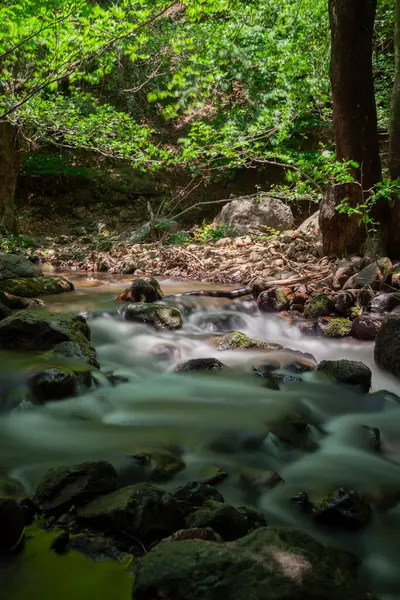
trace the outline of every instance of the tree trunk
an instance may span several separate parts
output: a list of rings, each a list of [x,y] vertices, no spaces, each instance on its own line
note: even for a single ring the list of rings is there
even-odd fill
[[[389,158],[389,172],[392,180],[400,178],[400,0],[396,0],[395,25],[395,77],[392,97],[390,127]],[[400,190],[399,194],[393,198],[392,216],[388,244],[388,255],[396,259],[400,258]]]
[[[16,233],[17,229],[15,214],[15,194],[16,184],[22,158],[22,152],[19,141],[19,133],[17,128],[8,122],[0,122],[0,231],[12,233]]]
[[[364,191],[371,189],[381,178],[381,166],[379,152],[376,109],[372,68],[372,40],[377,0],[329,0],[329,10],[331,33],[331,66],[330,71],[333,105],[333,117],[336,145],[336,156],[339,161],[355,160],[361,167],[353,169],[353,175]],[[338,205],[350,192],[349,204],[353,206],[361,202],[359,193],[354,186],[347,187],[339,185],[328,191],[325,200],[327,211],[321,211],[320,224],[325,247],[330,249],[330,253],[335,253],[343,256],[353,252],[358,252],[366,233],[357,225],[358,216],[350,217],[338,215],[336,220],[331,213],[333,198]],[[383,201],[379,206],[374,207],[374,218],[384,226],[389,219],[389,204]],[[345,224],[345,219],[352,220],[351,224]],[[335,250],[335,237],[338,242]]]
[[[400,0],[396,0],[395,27],[395,75],[391,107],[390,131],[389,154],[389,171],[392,179],[396,179],[400,177]]]
[[[321,229],[323,232],[323,251],[325,255],[329,255],[346,256],[350,254],[358,253],[361,246],[367,237],[365,228],[359,225],[357,219],[351,218],[346,214],[341,214],[336,210],[336,206],[345,198],[347,197],[349,205],[354,207],[358,204],[362,204],[362,194],[360,186],[356,183],[347,183],[327,187],[320,209],[320,215],[319,220]]]

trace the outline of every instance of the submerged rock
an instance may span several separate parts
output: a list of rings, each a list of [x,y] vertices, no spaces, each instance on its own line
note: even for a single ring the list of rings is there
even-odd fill
[[[218,371],[229,368],[217,359],[213,358],[198,358],[196,359],[191,359],[185,362],[179,364],[174,367],[174,372],[181,373],[189,372],[210,371]]]
[[[33,500],[40,510],[48,514],[60,515],[68,511],[72,505],[80,505],[92,501],[94,497],[113,491],[117,486],[117,474],[113,466],[104,460],[100,462],[88,462],[69,467],[58,467],[49,470],[39,484]]]
[[[389,315],[384,320],[378,332],[375,343],[374,354],[375,361],[379,367],[389,372],[399,379],[400,379],[400,315]]]
[[[43,369],[28,376],[28,384],[33,396],[34,400],[39,403],[43,403],[51,401],[64,399],[70,397],[76,396],[82,387],[89,388],[92,382],[91,370],[83,369],[81,371],[58,367],[54,368]]]
[[[131,536],[135,536],[145,543],[158,540],[171,534],[182,526],[182,518],[179,504],[174,497],[158,487],[148,484],[135,484],[100,497],[78,510],[76,517],[78,522],[85,526],[104,531],[110,531],[115,534],[121,533]]]
[[[18,278],[30,278],[37,277],[39,274],[38,268],[29,260],[23,256],[15,254],[6,254],[0,253],[0,281]]]
[[[185,522],[186,527],[191,528],[210,528],[222,537],[223,541],[232,541],[243,537],[258,527],[262,527],[266,525],[263,515],[249,509],[237,509],[230,505],[210,500],[205,503],[202,507],[188,516]]]
[[[62,276],[40,276],[36,277],[11,279],[0,281],[0,291],[6,292],[12,295],[23,297],[32,298],[39,296],[52,295],[66,292],[70,292],[74,290],[74,284],[69,280]]]
[[[25,524],[25,520],[23,511],[16,500],[11,498],[0,498],[0,557],[4,555],[17,547],[23,536]]]
[[[368,366],[359,361],[352,361],[343,359],[341,360],[325,360],[318,364],[317,370],[326,374],[337,383],[351,385],[359,387],[364,392],[368,392],[371,386],[372,373]]]
[[[266,351],[280,350],[284,347],[279,344],[267,342],[260,340],[249,338],[244,334],[237,331],[234,331],[223,336],[219,341],[217,346],[218,350],[234,350],[251,349],[253,350],[258,349]]]
[[[179,600],[219,600],[224,597],[233,600],[264,600],[269,597],[278,600],[319,600],[323,598],[331,600],[368,600],[370,596],[357,580],[357,562],[352,556],[342,551],[324,546],[305,534],[295,530],[275,527],[264,527],[234,542],[219,544],[207,541],[191,540],[160,544],[135,565],[135,579],[132,600],[152,600],[156,598]]]
[[[121,301],[131,302],[150,303],[156,302],[163,299],[164,295],[158,282],[154,277],[145,277],[143,278],[139,278],[133,281],[130,287],[125,290],[116,298]]]
[[[224,498],[220,492],[216,488],[209,484],[193,481],[194,482],[189,482],[184,485],[177,487],[171,494],[176,501],[181,505],[181,509],[184,514],[188,514],[200,507],[204,505],[207,501],[212,500],[220,503],[224,503]]]
[[[93,366],[98,367],[95,350],[90,343],[90,331],[84,318],[32,309],[28,309],[16,313],[0,322],[0,348],[12,350],[51,350],[59,344],[66,342],[72,342],[78,346],[86,361]]]
[[[156,330],[174,330],[182,328],[182,313],[178,308],[161,305],[141,303],[137,303],[135,304],[130,304],[123,308],[121,311],[122,316],[128,321],[132,321],[142,323],[153,326]]]
[[[325,337],[331,337],[335,338],[344,337],[350,335],[352,328],[352,323],[350,320],[343,318],[336,318],[332,319],[325,324],[321,323],[319,325]]]

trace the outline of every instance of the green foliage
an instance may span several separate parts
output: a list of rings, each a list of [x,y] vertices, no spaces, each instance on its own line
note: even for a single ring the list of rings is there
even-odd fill
[[[29,248],[35,247],[35,239],[29,236],[19,235],[11,235],[2,236],[0,242],[0,247],[1,251],[9,253],[19,252]]]
[[[168,243],[172,245],[184,246],[189,244],[191,241],[191,236],[189,232],[184,231],[180,231],[169,236],[167,242]]]
[[[196,228],[193,232],[193,239],[195,243],[204,244],[228,237],[234,237],[235,233],[229,226],[213,226],[203,221],[202,225]]]
[[[30,153],[24,155],[23,163],[21,169],[21,174],[35,176],[43,176],[47,175],[52,176],[67,176],[76,175],[89,177],[93,175],[93,172],[86,168],[73,165],[61,154],[47,153]]]

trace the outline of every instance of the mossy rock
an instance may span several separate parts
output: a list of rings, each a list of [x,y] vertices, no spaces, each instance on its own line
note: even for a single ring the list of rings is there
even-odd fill
[[[192,481],[176,488],[171,494],[175,500],[179,503],[183,514],[187,515],[196,510],[196,509],[205,505],[207,501],[215,501],[219,503],[224,503],[224,496],[213,486],[206,483],[196,481]]]
[[[368,392],[371,386],[372,374],[368,366],[360,361],[351,361],[344,359],[340,360],[325,360],[318,364],[317,370],[326,374],[329,378],[338,383],[355,386],[364,392]]]
[[[250,338],[244,334],[237,331],[234,331],[223,336],[219,341],[217,346],[219,350],[239,350],[250,349],[254,350],[257,349],[267,351],[280,350],[284,347],[279,344],[271,343],[260,340]]]
[[[185,464],[180,457],[166,451],[156,451],[152,452],[146,452],[127,456],[133,460],[132,469],[129,468],[129,463],[121,473],[127,484],[138,482],[133,479],[127,481],[131,472],[134,478],[138,471],[138,467],[140,467],[140,473],[143,481],[151,483],[160,483],[165,482],[171,479],[185,468]]]
[[[316,318],[329,315],[333,309],[332,301],[328,295],[324,293],[313,293],[311,296],[309,301],[306,305],[304,311],[304,318]]]
[[[350,320],[343,318],[336,318],[331,320],[325,325],[320,325],[321,328],[325,337],[331,337],[336,338],[345,337],[351,334],[352,327],[352,323]]]
[[[389,316],[385,318],[377,334],[374,351],[374,357],[378,366],[400,379],[400,316],[398,315]]]
[[[176,330],[182,328],[182,313],[178,308],[155,304],[138,303],[134,304],[130,304],[123,308],[121,312],[122,316],[128,321],[141,323],[153,326],[157,330]]]
[[[293,290],[290,288],[276,288],[267,290],[260,293],[257,299],[258,308],[263,312],[274,312],[285,311],[289,309],[290,305],[293,300],[294,296]]]
[[[26,298],[12,295],[6,292],[0,292],[0,301],[1,305],[5,306],[9,309],[14,310],[20,310],[30,308],[38,308],[45,307],[45,303],[41,300],[36,298]]]
[[[0,321],[6,318],[11,315],[11,310],[4,304],[0,301]]]
[[[371,597],[357,580],[357,560],[347,553],[321,544],[305,534],[296,530],[276,527],[263,527],[236,541],[226,543],[198,540],[187,540],[160,544],[135,564],[135,579],[132,600],[151,600],[162,597],[177,600],[219,600],[224,597],[233,600],[264,600],[269,597],[278,600],[304,599],[313,600],[366,600]]]
[[[172,496],[161,489],[150,484],[143,483],[122,488],[112,493],[97,498],[78,511],[76,517],[78,522],[85,526],[103,531],[108,531],[116,534],[121,533],[136,537],[145,543],[156,541],[171,534],[182,526],[182,518],[179,504]]]
[[[13,254],[2,254],[0,256],[0,281],[9,279],[20,278],[30,278],[38,276],[38,267],[25,257],[21,255]]]
[[[96,353],[90,342],[90,331],[85,319],[80,316],[72,316],[59,313],[52,313],[38,309],[26,309],[10,316],[0,322],[0,349],[38,351],[51,350],[64,342],[72,342],[78,346],[86,362],[95,367],[99,366],[96,359]]]
[[[34,498],[35,503],[39,509],[47,514],[62,514],[70,509],[72,505],[77,505],[92,501],[94,497],[102,495],[115,490],[117,486],[117,474],[113,466],[104,460],[99,462],[87,462],[69,467],[57,467],[49,470],[38,485]]]
[[[354,530],[359,529],[369,523],[371,519],[371,508],[366,500],[355,491],[350,491],[340,488],[313,503],[312,508],[313,519],[317,524],[337,529]]]
[[[266,522],[262,515],[258,515],[258,520],[254,518],[255,511],[251,511],[248,516],[246,509],[239,510],[228,504],[217,502],[210,500],[205,503],[205,505],[187,517],[185,524],[187,528],[210,528],[222,537],[223,541],[232,541],[245,536],[258,526],[265,526]]]
[[[75,289],[73,282],[62,276],[38,276],[38,277],[10,279],[0,281],[0,291],[6,292],[11,295],[29,298],[34,298],[40,296],[50,295],[73,291]]]
[[[78,395],[80,390],[91,386],[92,380],[91,369],[83,369],[81,370],[63,367],[53,367],[36,371],[28,376],[28,384],[35,402],[42,404],[51,401],[60,400]]]

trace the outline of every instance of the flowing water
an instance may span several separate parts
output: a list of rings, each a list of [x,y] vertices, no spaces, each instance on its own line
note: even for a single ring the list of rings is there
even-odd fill
[[[361,559],[363,567],[361,575],[383,600],[400,599],[400,574],[397,565],[400,548],[400,509],[396,507],[385,511],[374,510],[372,523],[358,533],[322,532],[313,528],[308,518],[291,506],[287,499],[302,490],[313,499],[342,486],[370,495],[384,488],[400,494],[400,406],[389,392],[400,393],[400,383],[375,367],[373,359],[373,344],[346,339],[337,341],[301,336],[293,324],[279,317],[259,314],[252,303],[201,297],[177,298],[187,306],[182,330],[172,332],[156,332],[143,325],[125,322],[114,316],[115,298],[129,282],[106,277],[94,279],[76,275],[76,292],[44,299],[52,310],[75,313],[96,311],[96,317],[88,320],[102,370],[124,378],[125,382],[113,388],[105,378],[97,377],[98,387],[76,398],[52,403],[30,410],[15,410],[0,419],[0,470],[17,480],[29,491],[48,467],[93,459],[108,459],[118,467],[123,467],[125,454],[172,444],[181,447],[186,468],[169,486],[198,478],[209,465],[218,465],[231,475],[221,489],[227,501],[242,505],[246,500],[234,477],[242,468],[258,474],[268,470],[278,471],[286,483],[262,494],[256,503],[270,521],[300,527],[322,541],[354,551]],[[311,353],[316,360],[344,358],[366,362],[373,371],[373,391],[383,390],[387,392],[366,396],[328,382],[320,375],[304,373],[301,381],[288,384],[278,391],[265,388],[262,379],[255,376],[252,368],[275,355],[259,351],[218,351],[214,340],[219,334],[218,325],[229,322],[251,337],[279,343],[290,350]],[[215,441],[230,432],[246,435],[259,435],[294,416],[308,422],[319,448],[311,453],[283,445],[272,434],[266,438],[260,450],[248,452],[239,443],[228,452],[216,446]],[[232,369],[213,373],[179,374],[171,372],[175,365],[190,358],[216,357]],[[5,389],[19,380],[26,358],[7,356],[3,361],[2,385]],[[380,455],[372,452],[363,435],[361,425],[380,428],[383,451]],[[214,286],[160,280],[161,286],[166,294]],[[293,354],[288,352],[287,363],[293,362]],[[321,428],[329,434],[322,437]]]

